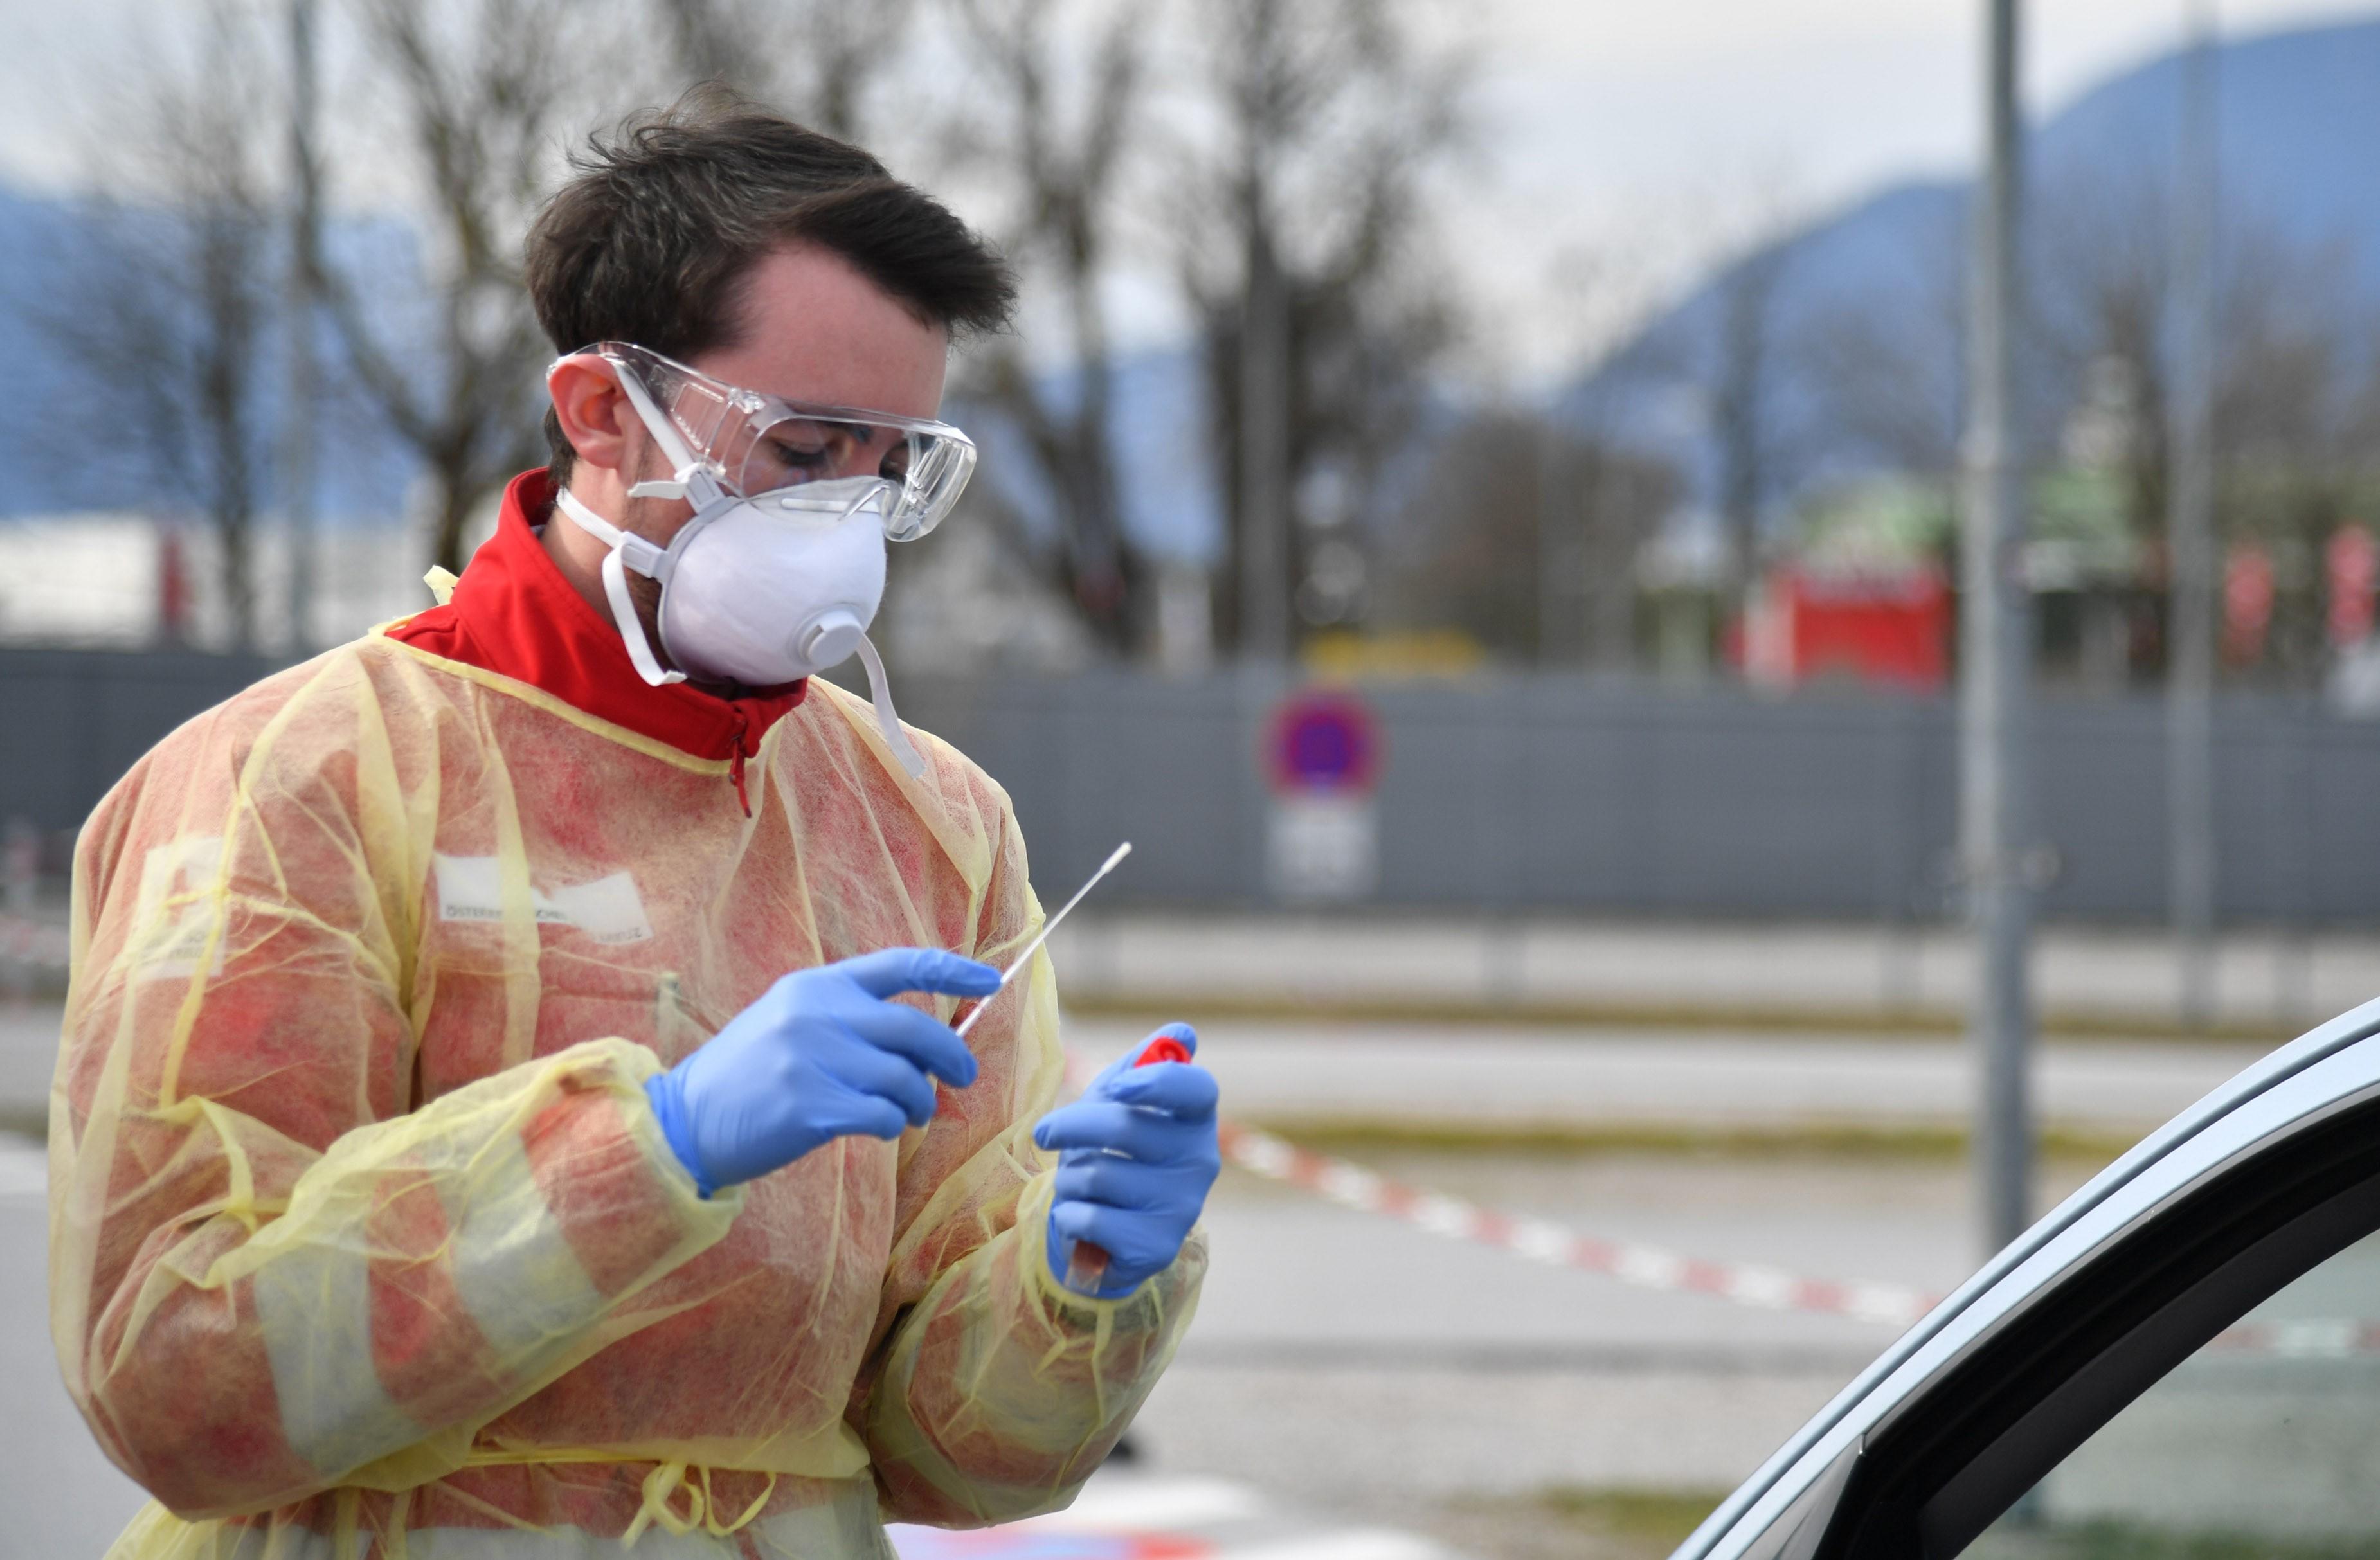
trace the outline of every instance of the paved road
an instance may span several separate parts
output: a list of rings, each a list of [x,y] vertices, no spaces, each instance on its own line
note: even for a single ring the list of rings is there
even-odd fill
[[[1209,1220],[1216,1260],[1200,1314],[1177,1365],[1145,1409],[1140,1440],[1165,1474],[1232,1479],[1289,1505],[1426,1526],[1456,1497],[1564,1484],[1723,1487],[1739,1479],[1889,1339],[1888,1330],[1837,1318],[1748,1311],[1711,1298],[1652,1293],[1451,1243],[1233,1173],[1220,1185]],[[1224,1022],[1208,1027],[1203,1054],[1223,1077],[1233,1111],[1261,1119],[1553,1124],[1935,1124],[1962,1119],[1971,1081],[1960,1048],[1936,1040],[1711,1034],[1457,1030],[1444,1026]],[[1496,1207],[1712,1259],[1764,1263],[1810,1276],[1950,1288],[1976,1258],[1961,1169],[1950,1162],[1403,1154],[1374,1158],[1375,1167]],[[40,1154],[27,1143],[0,1139],[0,1379],[40,1385],[0,1428],[0,1499],[42,1555],[95,1554],[137,1501],[131,1486],[104,1464],[58,1387],[44,1321]],[[2043,1053],[2041,1092],[2049,1117],[2081,1128],[2136,1132],[2179,1109],[2253,1058],[2253,1047],[2124,1044],[2051,1046]],[[0,1010],[0,1107],[36,1105],[46,1093],[55,1009]],[[1104,1060],[1135,1040],[1138,1027],[1085,1020],[1069,1032],[1087,1060]]]
[[[1254,1121],[1577,1127],[1633,1124],[1778,1129],[1800,1125],[1963,1126],[1971,1115],[1975,1073],[1962,1046],[1933,1036],[1828,1036],[1671,1030],[1572,1030],[1378,1022],[1344,1023],[1225,1019],[1203,1026],[1201,1058],[1223,1078],[1228,1110]],[[2126,1042],[2054,1044],[2041,1048],[2035,1081],[2039,1110],[2047,1122],[2091,1131],[2143,1133],[2181,1110],[2264,1053],[2257,1045]],[[1087,1017],[1069,1023],[1068,1040],[1087,1060],[1103,1063],[1135,1042],[1142,1026]]]
[[[1969,1114],[1974,1077],[1964,1048],[1937,1036],[1824,1036],[1668,1030],[1561,1029],[1223,1019],[1203,1028],[1203,1058],[1223,1076],[1230,1110],[1255,1121],[1584,1127],[1644,1124],[1730,1127],[1962,1125]],[[2036,1082],[2041,1112],[2049,1122],[2090,1131],[2141,1133],[2179,1111],[2260,1055],[2262,1046],[2203,1043],[2066,1042],[2043,1047]],[[46,1096],[60,1014],[55,1004],[0,1008],[0,1111],[37,1108]],[[1142,1026],[1084,1017],[1069,1022],[1068,1040],[1087,1060],[1104,1062],[1137,1039]]]
[[[49,1002],[0,1002],[0,1115],[22,1116],[45,1103],[63,1017],[61,1005]]]
[[[1249,1486],[1216,1479],[1152,1473],[1112,1463],[1094,1476],[1069,1509],[987,1532],[946,1530],[896,1524],[888,1530],[901,1560],[1453,1560],[1449,1550],[1415,1534],[1374,1524],[1348,1526],[1268,1498]]]
[[[1923,1014],[1933,1027],[1952,1022],[1972,998],[1975,966],[1970,937],[1955,925],[1864,923],[1663,921],[1546,915],[1219,913],[1111,910],[1096,896],[1053,937],[1051,949],[1068,991],[1087,1006],[1144,1008],[1163,998],[1205,997],[1246,1010],[1262,1004],[1425,1005],[1432,1009],[1658,1014],[1673,1020],[1716,1022],[1730,1014],[1803,1025],[1849,1015]],[[2380,995],[2380,946],[2360,927],[2225,930],[2199,971],[2209,973],[2217,1021],[2261,1034],[2290,1034]],[[2051,924],[2037,930],[2033,957],[2034,1001],[2052,1026],[2153,1034],[2177,1028],[2183,1013],[2182,962],[2164,930]],[[47,960],[64,961],[64,885],[51,884],[34,935]]]
[[[1452,1498],[1561,1484],[1725,1487],[1755,1465],[1889,1339],[1889,1330],[1835,1318],[1753,1311],[1699,1296],[1656,1294],[1444,1241],[1233,1173],[1220,1185],[1209,1221],[1216,1262],[1189,1342],[1144,1411],[1139,1438],[1159,1472],[1241,1481],[1275,1502],[1347,1518],[1427,1527]],[[1973,1259],[1962,1180],[1954,1165],[1606,1155],[1580,1158],[1402,1154],[1378,1160],[1379,1168],[1490,1204],[1559,1219],[1585,1231],[1648,1240],[1699,1255],[1943,1288],[1961,1277]],[[0,1502],[42,1555],[94,1554],[137,1502],[136,1492],[104,1463],[62,1394],[49,1352],[42,1285],[41,1157],[31,1144],[0,1135],[0,1372],[32,1387],[0,1427]]]
[[[1419,1522],[1446,1499],[1561,1484],[1725,1488],[1742,1477],[1891,1338],[1891,1329],[1826,1316],[1748,1310],[1716,1299],[1637,1290],[1595,1276],[1538,1267],[1313,1201],[1270,1184],[1227,1177],[1209,1222],[1216,1260],[1197,1322],[1172,1374],[1154,1393],[1141,1422],[1160,1467],[1184,1466]],[[1591,1233],[1654,1241],[1697,1256],[1947,1289],[1967,1275],[1977,1256],[1964,1178],[1949,1164],[1604,1155],[1572,1159],[1403,1154],[1375,1159],[1375,1167],[1496,1207],[1538,1215]],[[2072,1189],[2072,1170],[2042,1184],[2043,1204]]]
[[[8,1534],[0,1550],[42,1560],[95,1560],[145,1496],[105,1460],[65,1394],[51,1345],[44,1288],[46,1216],[41,1149],[23,1139],[0,1132],[0,1377],[7,1385],[8,1412],[0,1415],[0,1506]]]
[[[1692,1015],[1754,1013],[1779,1020],[1916,1011],[1952,1020],[1972,997],[1974,964],[1971,938],[1955,927],[1782,922],[1726,924],[1516,916],[1223,915],[1106,911],[1096,899],[1053,937],[1052,949],[1067,989],[1084,1000],[1142,1006],[1160,994],[1212,994],[1228,1001],[1405,1002]],[[2289,1034],[2380,994],[2380,945],[2358,929],[2313,934],[2228,931],[2216,939],[2210,963],[2216,1013],[2225,1022]],[[2038,1008],[2052,1020],[2156,1033],[2180,1022],[2181,961],[2163,931],[2053,925],[2040,929],[2034,944],[2034,986]]]

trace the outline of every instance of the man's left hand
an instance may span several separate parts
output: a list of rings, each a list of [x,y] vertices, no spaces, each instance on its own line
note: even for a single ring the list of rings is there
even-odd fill
[[[1120,1298],[1172,1263],[1203,1209],[1206,1195],[1220,1171],[1216,1080],[1208,1070],[1191,1063],[1167,1061],[1134,1066],[1149,1043],[1171,1036],[1195,1054],[1196,1037],[1188,1024],[1166,1026],[1098,1075],[1078,1101],[1043,1117],[1034,1131],[1036,1144],[1061,1154],[1046,1244],[1050,1272],[1063,1282],[1068,1254],[1077,1241],[1089,1241],[1110,1254],[1099,1298]]]

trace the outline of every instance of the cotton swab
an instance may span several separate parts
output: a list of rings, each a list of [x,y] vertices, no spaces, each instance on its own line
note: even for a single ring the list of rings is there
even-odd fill
[[[999,986],[993,994],[983,998],[954,1029],[963,1039],[987,1010],[991,1002],[1030,961],[1054,930],[1098,883],[1112,871],[1134,850],[1131,841],[1125,841],[1119,846],[1056,913],[1049,918],[1041,930],[1000,976]]]

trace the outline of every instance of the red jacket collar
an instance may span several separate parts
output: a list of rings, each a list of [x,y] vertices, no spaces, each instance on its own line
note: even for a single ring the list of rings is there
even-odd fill
[[[737,762],[753,754],[767,729],[802,701],[806,682],[751,691],[748,696],[725,700],[681,683],[653,688],[638,675],[615,625],[576,591],[547,555],[535,528],[552,511],[555,489],[547,470],[538,469],[516,476],[506,488],[494,535],[472,556],[447,602],[387,630],[387,635],[425,651],[529,683],[585,712],[698,756]]]

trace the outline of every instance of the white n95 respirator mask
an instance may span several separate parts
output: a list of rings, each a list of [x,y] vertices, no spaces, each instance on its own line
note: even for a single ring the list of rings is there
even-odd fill
[[[947,425],[845,408],[804,405],[730,386],[639,347],[606,343],[588,351],[612,364],[629,400],[674,469],[670,480],[636,483],[631,497],[686,498],[695,512],[665,549],[625,531],[565,490],[556,503],[570,519],[610,548],[601,574],[611,612],[638,674],[654,686],[695,677],[770,687],[815,674],[858,654],[867,669],[879,724],[896,759],[915,777],[925,766],[898,723],[881,659],[865,634],[881,603],[888,539],[921,536],[949,512],[975,463],[972,442]],[[625,585],[627,569],[654,579],[661,588],[658,629],[673,670],[665,670],[649,643]]]
[[[690,521],[664,551],[658,578],[663,587],[659,628],[664,647],[677,664],[695,676],[766,687],[815,674],[856,654],[881,602],[887,562],[883,526],[892,489],[880,478],[848,477],[781,490],[712,509]]]

